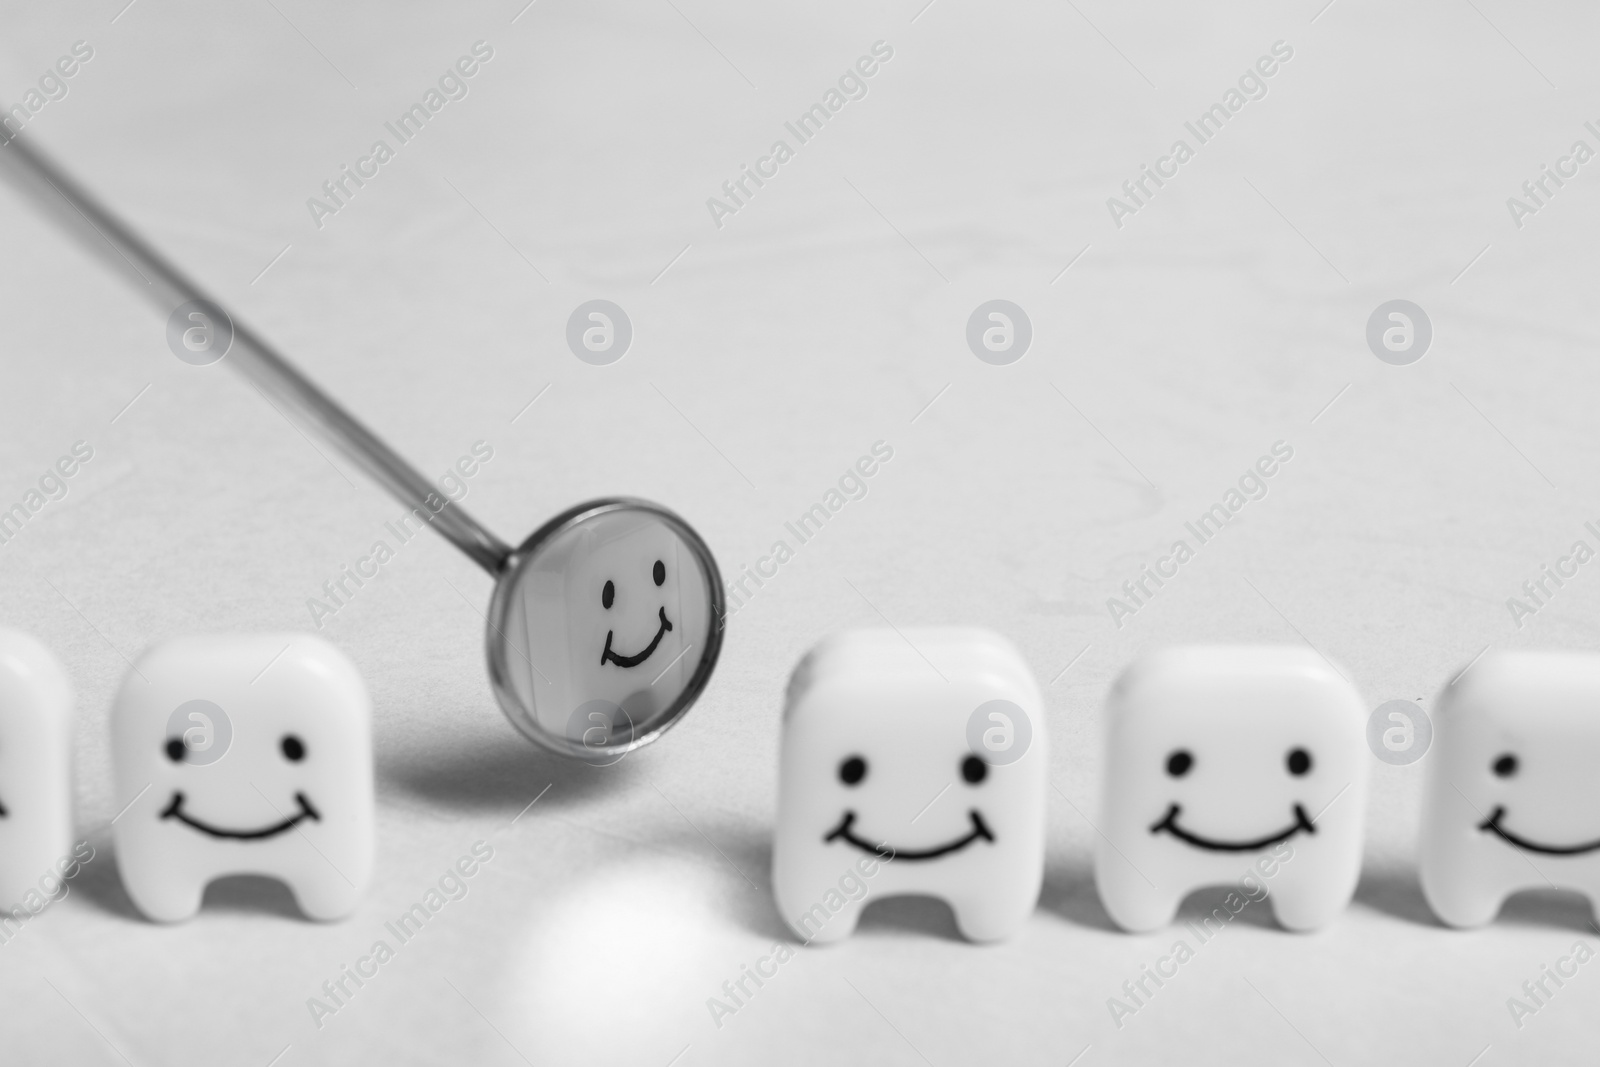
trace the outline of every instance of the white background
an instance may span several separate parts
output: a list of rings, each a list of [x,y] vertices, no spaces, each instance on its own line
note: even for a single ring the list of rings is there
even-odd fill
[[[574,501],[621,492],[662,500],[698,526],[728,572],[753,561],[877,439],[895,458],[735,619],[710,690],[663,741],[607,770],[567,764],[532,750],[495,710],[481,659],[489,579],[438,538],[418,538],[321,631],[359,664],[374,694],[380,842],[374,887],[348,922],[308,924],[275,883],[229,881],[192,923],[158,928],[135,915],[115,876],[106,712],[129,657],[185,631],[310,629],[307,600],[402,510],[335,455],[331,463],[226,366],[183,365],[166,349],[163,317],[8,191],[0,193],[0,506],[10,506],[78,439],[95,447],[93,462],[0,553],[0,623],[30,630],[63,657],[78,688],[76,825],[100,850],[65,898],[0,949],[0,1029],[8,1063],[487,1063],[981,1062],[1438,1063],[1575,1063],[1593,1057],[1600,964],[1589,965],[1519,1031],[1505,1001],[1580,938],[1600,946],[1577,897],[1522,895],[1486,930],[1449,932],[1425,908],[1412,857],[1426,766],[1374,766],[1364,877],[1348,914],[1323,933],[1295,937],[1250,911],[1118,1031],[1105,1002],[1176,935],[1127,936],[1111,928],[1090,884],[1100,707],[1111,679],[1144,648],[1199,639],[1310,643],[1346,668],[1368,702],[1424,699],[1486,646],[1589,647],[1600,593],[1593,563],[1519,630],[1505,602],[1600,517],[1594,431],[1596,161],[1518,230],[1504,202],[1600,118],[1592,9],[1488,0],[1206,5],[793,4],[783,9],[700,0],[420,5],[69,3],[8,3],[0,27],[0,97],[14,101],[78,39],[96,54],[27,130],[424,470],[439,474],[478,439],[495,447],[465,503],[511,541]],[[719,1031],[704,1001],[785,934],[768,889],[779,709],[786,672],[825,633],[882,620],[991,627],[1018,643],[1047,691],[1054,782],[1044,898],[1023,934],[997,947],[964,944],[939,903],[885,902],[843,946],[805,951]],[[470,88],[319,231],[304,203],[478,39],[496,50]],[[1258,500],[1120,630],[1104,604],[1279,439],[1296,452]],[[496,858],[320,1031],[305,1003],[480,838]],[[880,39],[895,55],[833,122],[719,230],[704,203]],[[1104,203],[1280,39],[1295,54],[1221,134],[1119,230]],[[627,308],[636,338],[622,362],[596,369],[566,351],[566,316],[596,296]],[[999,296],[1027,309],[1036,337],[1015,366],[980,364],[963,340],[971,309]],[[1366,349],[1366,317],[1393,297],[1425,307],[1436,337],[1421,363],[1391,368]]]

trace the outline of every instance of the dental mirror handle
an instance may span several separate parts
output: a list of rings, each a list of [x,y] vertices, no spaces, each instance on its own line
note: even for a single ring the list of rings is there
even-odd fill
[[[275,406],[283,404],[336,446],[403,505],[421,511],[434,529],[495,577],[499,575],[512,550],[459,506],[441,495],[428,479],[299,371],[212,295],[194,283],[54,162],[0,124],[0,169],[13,175],[15,184],[33,197],[43,210],[142,291],[165,314],[193,300],[204,300],[223,310],[232,322],[233,341],[225,356]]]

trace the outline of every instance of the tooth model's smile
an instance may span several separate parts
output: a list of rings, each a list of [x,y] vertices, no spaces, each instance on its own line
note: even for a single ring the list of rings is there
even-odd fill
[[[306,818],[320,821],[320,815],[303,793],[296,793],[295,797],[300,809],[296,814],[276,824],[256,830],[235,830],[213,827],[186,814],[182,809],[184,794],[180,791],[175,791],[170,803],[160,815],[161,819],[173,818],[205,834],[220,838],[246,840],[257,840],[273,837],[290,829]]]
[[[1295,823],[1283,831],[1257,839],[1240,842],[1215,840],[1199,836],[1179,826],[1177,820],[1181,810],[1179,804],[1173,803],[1164,817],[1149,828],[1153,835],[1164,830],[1181,840],[1195,847],[1207,850],[1231,852],[1241,852],[1258,850],[1285,840],[1302,830],[1308,833],[1315,833],[1315,827],[1300,804],[1294,804]]]
[[[1505,814],[1506,808],[1502,805],[1496,807],[1492,815],[1477,827],[1481,831],[1491,831],[1511,845],[1529,851],[1551,855],[1576,855],[1600,849],[1600,840],[1569,846],[1555,846],[1538,844],[1505,829],[1500,825],[1500,821]]]
[[[659,618],[660,624],[654,637],[643,651],[631,656],[620,656],[611,649],[614,632],[609,630],[600,662],[602,666],[611,661],[624,668],[633,667],[643,662],[653,654],[665,633],[672,630],[673,626],[666,616],[664,606],[659,609]]]
[[[958,851],[980,838],[993,843],[995,838],[976,809],[969,811],[972,828],[971,832],[959,839],[933,848],[921,850],[899,850],[885,844],[873,845],[852,833],[851,828],[856,817],[856,812],[846,811],[839,825],[823,838],[826,843],[839,838],[872,855],[882,856],[887,852],[890,858],[897,860],[920,860],[931,859]]]

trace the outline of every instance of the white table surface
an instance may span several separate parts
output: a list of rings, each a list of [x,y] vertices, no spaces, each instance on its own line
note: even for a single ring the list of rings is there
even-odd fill
[[[130,659],[151,642],[189,631],[310,629],[309,598],[402,510],[342,461],[326,459],[226,366],[184,366],[166,350],[162,317],[5,190],[1,195],[0,503],[9,507],[74,440],[92,442],[95,459],[0,554],[0,623],[30,630],[63,657],[77,686],[76,826],[100,850],[66,897],[0,948],[0,1035],[6,1063],[729,1063],[1284,1063],[1589,1062],[1600,1033],[1600,964],[1587,968],[1519,1030],[1505,1001],[1578,939],[1600,946],[1577,897],[1524,894],[1483,931],[1444,930],[1421,900],[1412,854],[1426,766],[1374,765],[1364,876],[1349,912],[1325,932],[1298,937],[1249,912],[1119,1031],[1105,1002],[1177,935],[1129,936],[1112,929],[1090,883],[1100,707],[1111,679],[1144,648],[1197,639],[1310,643],[1348,670],[1367,702],[1424,699],[1484,647],[1587,647],[1596,642],[1600,573],[1587,568],[1519,629],[1504,602],[1600,516],[1595,439],[1597,162],[1517,229],[1504,202],[1600,118],[1592,7],[1431,4],[1014,5],[640,3],[265,4],[10,2],[0,22],[0,95],[14,100],[77,39],[96,53],[28,130],[424,470],[439,473],[479,439],[495,448],[465,503],[509,539],[577,500],[623,491],[668,502],[703,531],[727,571],[753,561],[877,439],[895,459],[738,614],[705,698],[662,742],[605,769],[539,754],[500,717],[486,683],[480,640],[489,580],[438,538],[417,538],[321,630],[362,669],[376,701],[378,871],[364,905],[344,923],[309,924],[276,883],[238,879],[214,887],[195,921],[161,928],[136,916],[115,874],[106,710]],[[977,624],[1011,636],[1046,687],[1053,760],[1045,892],[1025,932],[997,947],[964,944],[939,903],[883,902],[844,945],[805,951],[719,1030],[704,1002],[785,933],[768,888],[780,700],[788,669],[823,634],[880,621]],[[1136,617],[1115,628],[1104,603],[1278,439],[1296,454],[1255,501]],[[304,203],[478,39],[495,58],[345,209],[316,229]],[[465,899],[450,905],[319,1030],[305,1004],[478,839],[496,850]],[[1119,230],[1104,203],[1280,38],[1295,54],[1242,112]],[[704,203],[881,38],[895,55],[840,114],[719,230]],[[594,296],[625,306],[637,337],[620,363],[592,368],[565,350],[566,316]],[[1366,350],[1366,316],[1397,296],[1426,308],[1436,337],[1421,363],[1392,368]],[[982,365],[964,345],[966,316],[994,296],[1027,309],[1035,342],[1012,367]]]

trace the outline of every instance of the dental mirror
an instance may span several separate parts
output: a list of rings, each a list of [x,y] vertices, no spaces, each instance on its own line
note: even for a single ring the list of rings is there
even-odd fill
[[[203,365],[225,357],[276,407],[317,431],[421,519],[490,573],[496,583],[485,632],[490,684],[505,715],[527,737],[546,748],[596,764],[609,764],[660,736],[692,706],[709,681],[721,648],[725,616],[721,577],[708,546],[682,518],[659,505],[633,498],[608,498],[580,504],[550,520],[514,549],[497,538],[259,337],[189,279],[38,149],[0,125],[0,169],[53,217],[169,315],[169,333],[186,361]]]

